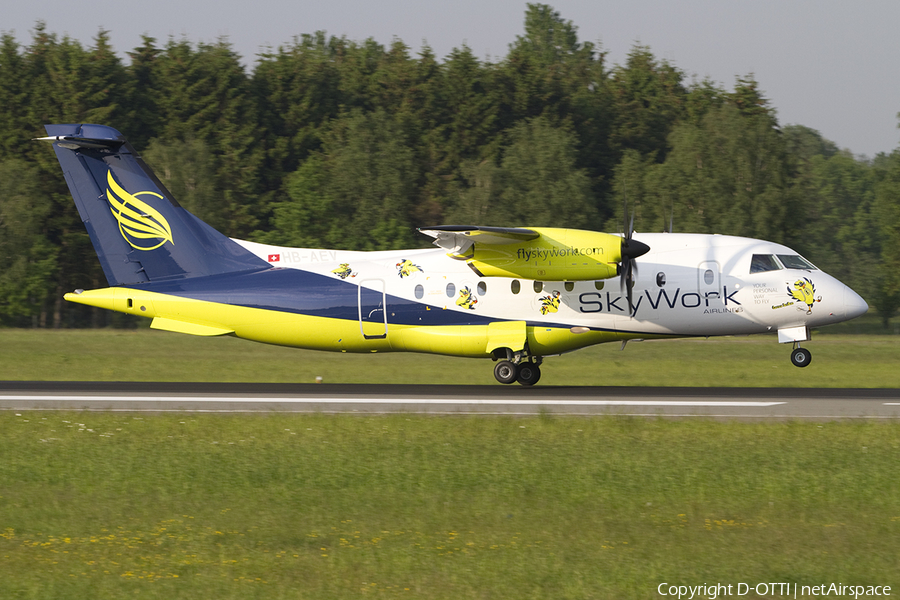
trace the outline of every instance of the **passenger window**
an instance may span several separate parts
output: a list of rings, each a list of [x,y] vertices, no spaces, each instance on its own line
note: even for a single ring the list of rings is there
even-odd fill
[[[813,265],[799,255],[778,255],[778,258],[784,266],[785,268],[789,269],[812,270],[818,270]]]
[[[513,294],[518,294],[520,291],[520,282],[517,280],[513,280],[511,283],[511,290]]]
[[[416,300],[417,299],[422,299],[424,295],[424,288],[421,284],[417,284],[419,285],[416,285],[414,291]]]
[[[714,280],[714,274],[712,270],[706,270],[704,274],[704,282],[708,285],[709,285],[713,284]]]
[[[455,296],[456,291],[455,284],[451,282],[447,284],[446,289],[446,295],[451,298]]]
[[[597,290],[602,290],[604,287],[604,281],[595,281],[594,283],[596,291]]]
[[[479,296],[483,296],[486,294],[487,290],[487,283],[482,281],[477,284],[476,289],[477,287],[477,292]]]
[[[752,257],[750,271],[751,274],[779,270],[782,268],[775,259],[774,255],[770,255],[754,254]]]
[[[574,290],[574,282],[565,282],[564,285],[566,292],[570,292]]]
[[[539,293],[543,291],[543,282],[539,281],[535,281],[533,285],[533,289],[535,293]]]
[[[659,272],[656,277],[656,282],[659,288],[665,286],[666,282],[666,276],[664,272]]]

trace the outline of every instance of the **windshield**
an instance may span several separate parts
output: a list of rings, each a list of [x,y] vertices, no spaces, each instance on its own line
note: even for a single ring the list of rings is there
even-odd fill
[[[754,254],[752,257],[750,270],[750,274],[779,270],[782,268],[773,255]]]
[[[778,258],[784,266],[785,268],[790,269],[813,270],[818,270],[809,261],[798,255],[778,255]]]

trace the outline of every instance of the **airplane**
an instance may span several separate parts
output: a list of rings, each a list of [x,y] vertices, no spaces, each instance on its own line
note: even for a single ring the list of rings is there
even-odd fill
[[[329,351],[366,353],[403,351],[493,359],[496,381],[531,386],[539,381],[543,359],[599,343],[638,340],[777,333],[779,343],[792,343],[791,362],[800,368],[810,365],[812,354],[800,344],[810,340],[810,328],[852,319],[866,312],[869,306],[857,293],[786,246],[757,239],[705,234],[643,233],[636,239],[630,225],[621,235],[575,229],[454,225],[419,229],[434,240],[435,248],[368,252],[276,246],[229,238],[182,208],[120,132],[108,126],[89,124],[45,125],[47,136],[36,139],[52,143],[77,208],[101,263],[109,287],[64,294],[67,301],[149,318],[153,329],[203,336],[232,336],[277,345]]]

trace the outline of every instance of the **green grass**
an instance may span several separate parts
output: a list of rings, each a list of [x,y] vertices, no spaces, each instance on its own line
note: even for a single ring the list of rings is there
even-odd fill
[[[895,423],[856,422],[755,424],[613,418],[550,418],[282,415],[256,416],[59,413],[0,413],[0,597],[5,598],[434,598],[651,598],[660,583],[796,582],[803,585],[837,582],[900,587],[900,430]]]
[[[406,353],[348,354],[309,351],[258,344],[230,337],[204,338],[151,330],[26,330],[0,329],[0,380],[311,382],[321,376],[325,383],[444,383],[495,384],[491,361]],[[789,363],[789,345],[778,345],[773,335],[745,337],[632,342],[621,352],[619,343],[605,344],[545,360],[541,385],[751,386],[760,387],[900,387],[900,335],[865,335],[831,332],[866,330],[870,324],[853,322],[817,333],[807,345],[813,352],[813,364],[800,370]]]
[[[425,598],[650,598],[660,583],[685,584],[756,582],[844,583],[900,586],[900,425],[891,422],[757,423],[621,418],[361,416],[295,415],[147,415],[32,411],[0,415],[0,598]],[[326,382],[492,383],[491,362],[407,354],[348,355],[299,351],[226,338],[207,339],[145,330],[47,331],[0,330],[0,380],[243,381],[303,382],[322,375]],[[690,385],[899,387],[900,337],[838,330],[813,336],[814,364],[796,370],[772,336],[635,343],[599,346],[546,361],[542,383],[562,385]]]

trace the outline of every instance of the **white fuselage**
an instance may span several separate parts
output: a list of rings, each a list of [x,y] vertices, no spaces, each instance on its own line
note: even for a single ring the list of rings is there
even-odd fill
[[[328,275],[347,265],[346,281],[438,309],[506,320],[521,320],[533,324],[563,325],[618,332],[618,339],[664,336],[709,336],[757,333],[823,325],[853,318],[868,310],[864,300],[844,284],[814,267],[803,269],[779,267],[767,271],[751,273],[752,256],[796,256],[796,252],[780,244],[730,235],[665,234],[638,234],[634,237],[648,245],[652,250],[638,259],[633,296],[633,316],[618,278],[596,281],[536,281],[497,277],[480,277],[463,262],[449,257],[443,249],[372,252],[286,248],[243,242],[238,243],[274,265]],[[399,264],[409,260],[416,268],[400,274]],[[476,302],[460,302],[461,291],[468,290]],[[798,285],[806,288],[806,297],[795,291]]]

